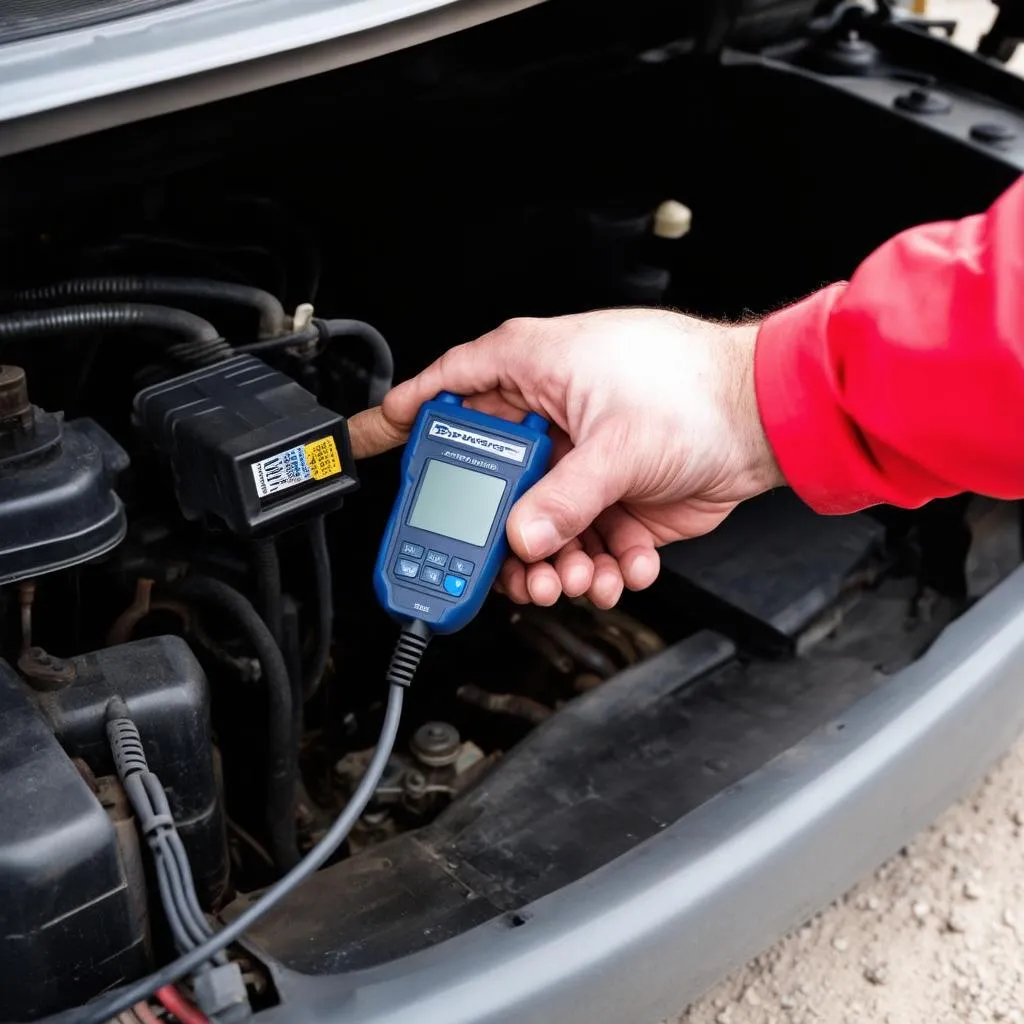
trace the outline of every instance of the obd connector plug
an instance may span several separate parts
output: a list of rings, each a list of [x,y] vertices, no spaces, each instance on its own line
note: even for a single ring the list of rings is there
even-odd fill
[[[186,519],[218,518],[240,537],[260,537],[278,533],[308,519],[334,511],[358,485],[345,417],[321,406],[315,397],[290,378],[252,356],[240,356],[139,391],[134,400],[135,420],[171,464],[178,501]]]

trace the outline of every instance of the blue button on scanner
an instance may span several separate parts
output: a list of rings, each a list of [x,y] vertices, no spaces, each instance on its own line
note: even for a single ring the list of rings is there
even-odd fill
[[[450,595],[454,597],[461,597],[465,590],[467,583],[467,579],[449,574],[445,576],[443,586],[445,591]]]
[[[418,563],[404,558],[399,558],[396,564],[395,571],[397,576],[409,578],[415,578],[419,572],[420,567]]]
[[[443,568],[447,565],[449,555],[435,550],[430,550],[427,552],[426,559],[427,563]]]
[[[434,585],[441,585],[444,574],[441,569],[433,566],[425,565],[420,572],[420,579],[424,582]]]
[[[424,550],[423,546],[409,542],[402,542],[399,553],[410,558],[418,559],[422,557]]]
[[[471,575],[474,569],[474,563],[469,561],[458,558],[452,558],[450,566],[451,571],[466,576]]]

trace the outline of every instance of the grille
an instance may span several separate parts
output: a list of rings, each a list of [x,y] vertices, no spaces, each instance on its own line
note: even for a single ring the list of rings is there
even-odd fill
[[[0,0],[0,43],[39,36],[60,31],[114,20],[132,15],[182,3],[187,0]]]

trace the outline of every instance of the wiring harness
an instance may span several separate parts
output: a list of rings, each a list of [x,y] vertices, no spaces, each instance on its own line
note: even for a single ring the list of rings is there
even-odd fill
[[[105,994],[87,1005],[47,1018],[45,1024],[105,1024],[113,1017],[157,993],[183,976],[192,973],[197,1002],[203,998],[203,981],[227,965],[217,959],[229,945],[326,863],[347,837],[374,794],[385,771],[397,736],[406,689],[410,684],[431,637],[428,626],[418,620],[403,628],[386,678],[389,684],[387,705],[377,747],[357,788],[331,827],[301,861],[226,926],[183,951],[178,958],[139,981]],[[115,697],[108,707],[108,737],[132,756],[124,759],[125,775],[119,762],[118,769],[135,807],[133,793],[152,792],[141,779],[128,785],[130,777],[149,774],[137,729],[131,721],[124,702]],[[147,794],[143,806],[150,822],[155,816]],[[207,1012],[211,1019],[227,1022],[238,1018],[216,1017]],[[168,834],[162,822],[163,834]]]
[[[188,953],[213,937],[214,931],[200,908],[186,851],[173,819],[165,791],[158,778],[149,768],[139,731],[124,701],[116,697],[108,703],[106,729],[116,770],[134,811],[139,828],[153,855],[160,898],[179,954]],[[218,949],[195,968],[194,991],[198,1005],[209,1020],[224,1024],[236,1024],[252,1016],[239,965],[229,962],[224,949]]]

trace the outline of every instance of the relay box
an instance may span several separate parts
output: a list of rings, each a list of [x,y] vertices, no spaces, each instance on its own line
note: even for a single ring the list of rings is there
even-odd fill
[[[170,462],[181,512],[189,519],[218,518],[239,536],[257,537],[275,534],[310,518],[334,511],[358,485],[345,417],[320,405],[314,396],[289,377],[252,356],[239,356],[144,389],[134,397],[134,418]]]

